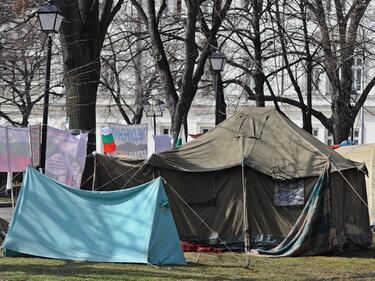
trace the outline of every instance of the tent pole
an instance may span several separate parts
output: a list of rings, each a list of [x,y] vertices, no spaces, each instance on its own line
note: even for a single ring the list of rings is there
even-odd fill
[[[6,190],[10,189],[11,194],[12,212],[14,215],[14,208],[15,210],[14,202],[14,198],[12,182],[12,176],[13,178],[12,170],[12,166],[10,158],[11,158],[9,143],[9,137],[8,126],[5,127],[6,139],[6,144],[8,163],[7,179],[7,183]]]
[[[7,172],[7,179],[6,190],[10,190],[11,196],[12,213],[14,213],[15,206],[14,205],[14,198],[12,182],[12,172]]]
[[[13,190],[13,186],[11,186],[11,198],[12,210],[12,214],[14,214],[15,208],[14,195]]]
[[[96,175],[97,167],[96,152],[94,155],[94,153],[92,154],[94,158],[94,169],[93,173],[92,186],[92,191],[96,190],[95,189]]]
[[[244,220],[243,225],[244,241],[246,259],[245,266],[247,268],[251,267],[250,266],[250,255],[249,257],[250,249],[249,228],[247,212],[247,195],[246,186],[245,169],[244,160],[243,158],[242,165],[242,179],[243,199],[243,220]]]

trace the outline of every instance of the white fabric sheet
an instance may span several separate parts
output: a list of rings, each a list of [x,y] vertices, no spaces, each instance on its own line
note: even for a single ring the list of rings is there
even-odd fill
[[[48,126],[47,135],[47,152],[45,174],[64,184],[78,188],[80,187],[81,181],[86,159],[88,135],[87,133],[82,133],[78,135],[73,135],[69,132],[49,127]]]

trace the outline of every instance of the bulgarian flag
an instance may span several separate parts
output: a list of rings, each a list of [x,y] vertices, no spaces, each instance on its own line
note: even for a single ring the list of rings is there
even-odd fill
[[[180,130],[178,138],[176,143],[176,147],[182,146],[182,145],[186,144],[186,138],[185,133],[184,126],[182,125]]]
[[[101,130],[102,139],[104,151],[104,153],[111,153],[115,151],[116,151],[116,145],[110,128],[108,127],[102,127]]]

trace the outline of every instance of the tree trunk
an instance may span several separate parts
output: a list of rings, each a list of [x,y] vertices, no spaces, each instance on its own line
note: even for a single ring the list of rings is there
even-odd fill
[[[99,15],[99,6],[97,2],[85,1],[57,1],[63,13],[65,20],[60,29],[60,36],[63,53],[63,62],[65,77],[67,116],[69,119],[71,129],[81,129],[89,132],[88,148],[87,150],[88,154],[95,150],[96,106],[96,99],[97,91],[100,79],[100,60],[99,58],[102,45],[100,36]]]
[[[70,129],[81,129],[89,132],[89,137],[88,154],[95,150],[95,139],[96,117],[96,97],[100,76],[100,65],[99,58],[89,59],[91,58],[81,58],[75,54],[81,53],[82,49],[79,47],[74,51],[72,50],[68,51],[66,57],[64,57],[66,88],[67,91],[66,96],[67,116],[69,119],[69,125]]]
[[[302,20],[304,37],[304,43],[306,55],[306,62],[307,60],[306,67],[306,103],[307,107],[306,110],[302,110],[303,122],[303,129],[311,134],[312,134],[312,116],[311,112],[312,106],[312,86],[313,80],[312,82],[313,68],[313,58],[310,51],[310,37],[308,33],[307,23],[306,6],[304,0],[301,0],[300,5],[300,11],[302,16]]]
[[[340,144],[342,141],[347,140],[353,125],[354,121],[347,117],[348,113],[344,106],[339,109],[337,108],[336,110],[332,111],[332,119],[333,131],[332,131],[335,145],[336,144]]]
[[[88,155],[96,149],[96,100],[98,87],[100,80],[100,72],[101,68],[100,55],[102,49],[105,36],[109,25],[120,8],[124,0],[118,0],[115,6],[112,0],[106,0],[102,1],[100,6],[102,10],[99,15],[99,1],[91,0],[56,0],[56,4],[61,10],[65,19],[60,29],[60,37],[63,55],[64,79],[66,90],[66,109],[70,124],[70,128],[83,130],[89,132],[87,151]],[[92,175],[93,167],[93,163],[92,158],[88,157],[83,177],[83,182]],[[90,182],[86,183],[91,186]]]
[[[260,21],[262,13],[263,5],[263,0],[253,0],[253,5],[254,13],[253,11],[254,16],[253,17],[252,24],[254,32],[254,37],[253,41],[254,47],[254,58],[255,68],[253,77],[255,86],[256,107],[265,107],[264,90],[265,76],[263,72],[262,55],[262,48],[260,26]]]
[[[172,117],[175,111],[176,105],[178,100],[178,96],[174,85],[174,81],[163,45],[158,28],[158,23],[156,15],[155,6],[155,0],[147,0],[148,22],[148,30],[150,37],[150,42],[152,47],[153,53],[156,63],[157,68],[159,72],[160,79],[166,100],[166,105]]]
[[[142,78],[142,74],[143,68],[142,70],[143,55],[141,51],[145,42],[141,41],[141,36],[140,34],[142,30],[142,16],[138,10],[137,12],[137,17],[136,30],[137,34],[136,49],[136,56],[133,60],[134,67],[135,85],[135,107],[136,107],[134,115],[132,119],[133,124],[140,124],[143,116],[143,103],[147,98],[144,94],[145,88],[145,84]],[[140,4],[142,5],[143,0],[139,0]]]

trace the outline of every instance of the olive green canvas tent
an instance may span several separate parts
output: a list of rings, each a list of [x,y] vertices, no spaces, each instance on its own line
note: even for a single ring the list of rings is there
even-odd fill
[[[360,145],[348,146],[339,147],[336,151],[344,157],[354,161],[361,162],[365,163],[368,170],[368,177],[366,177],[366,181],[368,201],[369,210],[370,218],[370,223],[375,226],[375,173],[374,169],[375,163],[375,144],[368,144],[364,145]]]
[[[181,239],[219,245],[224,243],[232,248],[239,246],[249,249],[248,236],[251,241],[251,247],[276,245],[292,233],[298,233],[304,237],[319,236],[320,241],[330,240],[329,245],[322,246],[314,241],[315,249],[307,249],[314,239],[300,243],[299,249],[288,255],[299,255],[318,254],[349,245],[368,247],[371,243],[371,232],[369,227],[368,210],[362,199],[366,199],[365,175],[356,164],[346,159],[326,146],[297,126],[283,115],[271,108],[245,108],[204,135],[176,149],[153,155],[145,161],[118,159],[100,155],[95,156],[96,168],[93,189],[106,190],[115,187],[119,189],[138,184],[160,176],[166,181],[166,188],[178,231]],[[327,218],[323,225],[313,220],[321,215]],[[313,194],[318,201],[307,204]],[[309,236],[301,229],[308,224]],[[293,232],[293,227],[301,231]],[[313,213],[319,209],[321,213]]]

